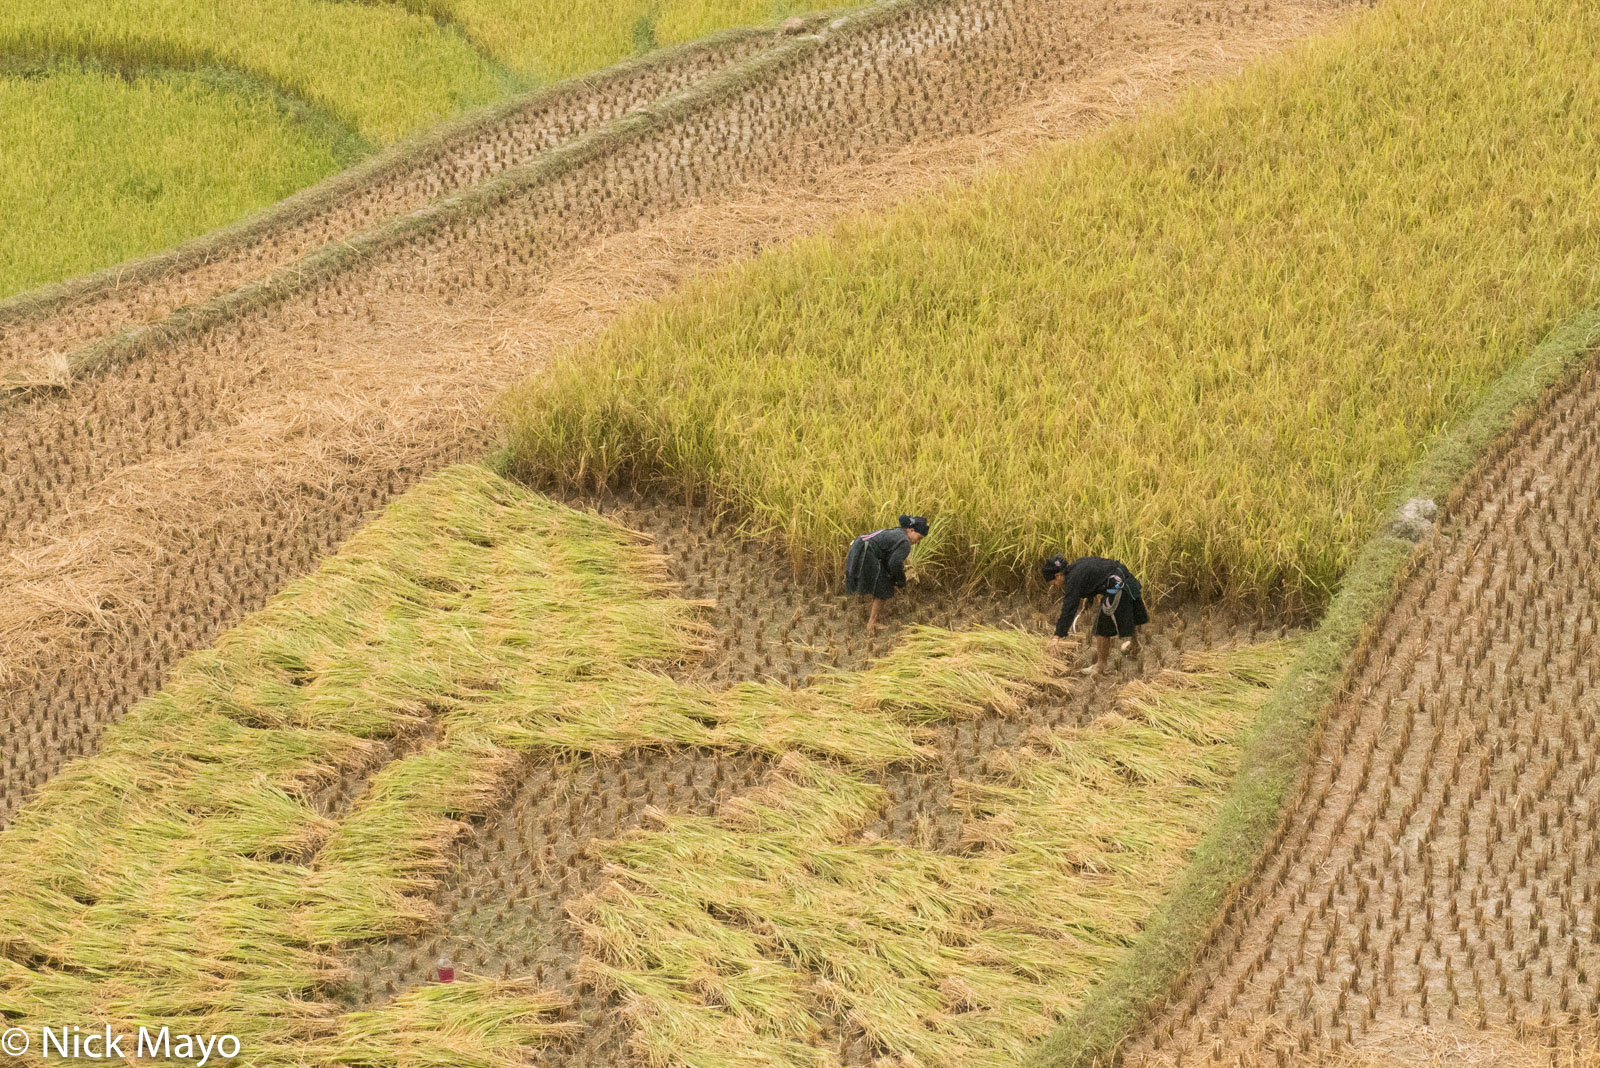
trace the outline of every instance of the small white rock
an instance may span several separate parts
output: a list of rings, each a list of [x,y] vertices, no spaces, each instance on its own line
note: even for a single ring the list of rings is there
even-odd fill
[[[1431,533],[1438,513],[1437,503],[1433,499],[1419,497],[1407,500],[1397,511],[1394,518],[1389,525],[1389,531],[1394,535],[1413,542],[1420,541]]]

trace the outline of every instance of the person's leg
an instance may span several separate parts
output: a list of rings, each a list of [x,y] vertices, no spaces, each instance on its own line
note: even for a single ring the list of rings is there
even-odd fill
[[[876,633],[879,625],[880,609],[883,604],[883,599],[874,596],[870,599],[871,603],[868,624],[868,631],[869,635]]]
[[[1141,599],[1130,599],[1121,606],[1124,611],[1120,613],[1117,622],[1118,634],[1128,635],[1128,639],[1121,646],[1123,653],[1133,656],[1138,656],[1141,650],[1140,628],[1149,622],[1149,616]]]
[[[1100,675],[1105,675],[1111,639],[1109,637],[1096,634],[1095,639],[1095,653],[1096,657],[1095,672]]]

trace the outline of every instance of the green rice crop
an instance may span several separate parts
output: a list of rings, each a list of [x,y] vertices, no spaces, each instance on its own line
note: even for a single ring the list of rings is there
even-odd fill
[[[0,298],[171,246],[249,214],[346,166],[373,146],[393,142],[506,92],[599,69],[648,47],[701,37],[716,30],[757,23],[815,3],[775,4],[767,0],[587,0],[579,5],[480,0],[357,3],[320,0],[246,0],[237,4],[167,0],[20,0],[0,7],[0,264]]]
[[[1282,642],[1228,652],[1142,687],[1120,715],[1052,735],[1011,755],[994,781],[962,784],[958,797],[970,850],[951,857],[863,835],[885,802],[885,791],[848,769],[791,754],[781,761],[778,778],[753,796],[737,799],[714,818],[685,817],[600,847],[619,877],[571,910],[586,936],[585,974],[623,999],[638,1051],[652,1066],[822,1066],[837,1063],[820,1034],[833,1021],[860,1028],[886,1062],[934,1066],[1009,1065],[1075,1005],[1088,985],[1118,959],[1161,898],[1220,802],[1237,754],[1233,740],[1257,711],[1292,650]],[[1147,711],[1181,693],[1192,713],[1183,730]]]
[[[0,296],[159,250],[257,210],[337,170],[349,158],[322,129],[291,119],[270,96],[219,90],[216,80],[174,73],[122,77],[66,63],[34,76],[0,76],[0,243]]]
[[[20,0],[0,8],[0,53],[92,58],[124,67],[226,67],[253,74],[340,118],[373,142],[389,142],[498,95],[510,85],[491,63],[458,35],[443,33],[432,20],[392,6],[298,0],[250,0],[235,4],[173,0],[136,0],[108,5],[99,0]]]
[[[1167,111],[1043,153],[1017,169],[776,252],[645,308],[509,397],[512,453],[525,474],[571,480],[652,479],[708,490],[747,516],[751,528],[781,533],[799,556],[836,566],[849,536],[903,510],[933,515],[924,563],[999,576],[1020,574],[1049,552],[1098,552],[1122,558],[1156,589],[1316,606],[1328,596],[1397,480],[1433,437],[1559,320],[1600,298],[1600,64],[1592,62],[1600,7],[1578,0],[1390,0],[1339,30]]]

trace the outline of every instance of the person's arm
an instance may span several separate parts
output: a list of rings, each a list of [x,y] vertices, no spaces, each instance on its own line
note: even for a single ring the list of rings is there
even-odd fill
[[[906,587],[907,579],[904,566],[912,547],[909,540],[903,537],[899,544],[891,551],[887,564],[893,585],[898,588]]]
[[[1066,581],[1061,612],[1055,628],[1055,637],[1064,638],[1069,635],[1072,625],[1078,614],[1083,598],[1081,583],[1076,576],[1069,575]]]

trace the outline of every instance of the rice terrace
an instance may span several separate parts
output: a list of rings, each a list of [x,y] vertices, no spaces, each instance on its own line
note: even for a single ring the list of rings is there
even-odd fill
[[[58,1062],[380,1068],[1126,1068],[1600,1064],[1600,64],[1600,6],[1578,0],[585,0],[564,4],[502,0],[15,0],[0,17],[0,1060],[34,1068]]]

